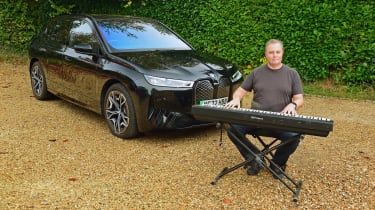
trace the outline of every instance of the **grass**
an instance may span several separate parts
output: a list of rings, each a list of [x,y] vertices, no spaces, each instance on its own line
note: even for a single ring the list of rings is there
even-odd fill
[[[365,87],[353,86],[348,86],[333,84],[328,80],[324,81],[320,81],[311,83],[304,83],[303,86],[305,94],[313,95],[317,95],[330,97],[334,97],[350,99],[361,100],[366,100],[375,101],[375,91],[374,87],[369,86]]]
[[[303,85],[305,94],[312,95],[317,95],[322,96],[343,98],[347,99],[362,100],[366,100],[375,101],[375,88],[370,86],[367,87],[351,86],[338,85],[328,80],[324,81],[320,81],[309,83],[304,83]],[[3,50],[0,50],[0,63],[6,62],[7,63],[11,63],[17,65],[26,65],[28,60],[27,53],[25,52],[11,52]]]
[[[26,51],[15,52],[15,51],[4,49],[0,49],[0,63],[9,63],[17,65],[22,65],[27,64],[28,59],[28,55]]]

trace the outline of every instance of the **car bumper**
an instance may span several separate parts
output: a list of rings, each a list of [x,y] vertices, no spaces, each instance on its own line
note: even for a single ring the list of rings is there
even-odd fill
[[[234,91],[240,85],[240,81],[232,85],[228,80],[224,80],[217,84],[213,84],[205,79],[201,81],[198,81],[192,89],[180,90],[154,90],[152,94],[147,116],[147,121],[152,124],[152,127],[159,129],[179,129],[202,126],[212,125],[212,122],[204,122],[196,120],[190,113],[192,105],[199,104],[200,101],[226,97],[231,98]]]

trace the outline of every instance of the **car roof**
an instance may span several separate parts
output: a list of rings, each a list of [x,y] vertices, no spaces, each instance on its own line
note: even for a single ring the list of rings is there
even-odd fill
[[[103,14],[68,14],[70,15],[65,15],[57,16],[56,18],[60,19],[67,18],[71,19],[78,18],[86,18],[92,20],[92,21],[110,19],[125,19],[142,20],[147,22],[149,21],[156,22],[160,22],[156,20],[151,18],[134,16],[122,15]]]

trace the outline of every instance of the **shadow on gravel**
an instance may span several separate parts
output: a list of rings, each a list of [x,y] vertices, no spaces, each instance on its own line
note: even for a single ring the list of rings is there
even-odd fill
[[[138,137],[131,139],[122,139],[128,141],[134,140],[149,141],[176,141],[190,139],[196,139],[204,137],[213,136],[217,139],[221,138],[220,137],[220,129],[216,128],[215,125],[198,127],[183,129],[164,129],[149,131],[151,132],[141,133]],[[89,121],[93,123],[98,124],[110,133],[110,131],[107,126],[104,119],[101,115],[94,112],[86,109],[79,106],[63,100],[55,96],[54,96],[42,103],[53,103],[60,108],[69,112],[71,112],[79,118]],[[227,134],[225,132],[223,129],[223,136]]]
[[[185,129],[169,130],[157,130],[145,133],[141,136],[139,137],[146,141],[151,140],[163,139],[167,139],[172,141],[190,139],[197,139],[197,140],[203,137],[205,138],[209,136],[217,137],[218,140],[220,137],[220,129],[219,129],[214,126],[204,126],[202,127],[198,127]],[[224,130],[223,131],[223,135],[225,135]]]

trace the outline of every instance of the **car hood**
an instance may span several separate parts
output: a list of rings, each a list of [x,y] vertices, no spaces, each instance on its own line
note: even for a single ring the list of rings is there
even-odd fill
[[[234,73],[231,65],[230,65],[224,60],[213,56],[205,55],[199,55],[194,51],[153,51],[149,52],[132,52],[116,53],[114,55],[131,63],[136,69],[145,74],[162,77],[187,80],[195,80],[198,78],[214,77],[220,74],[228,76]]]

